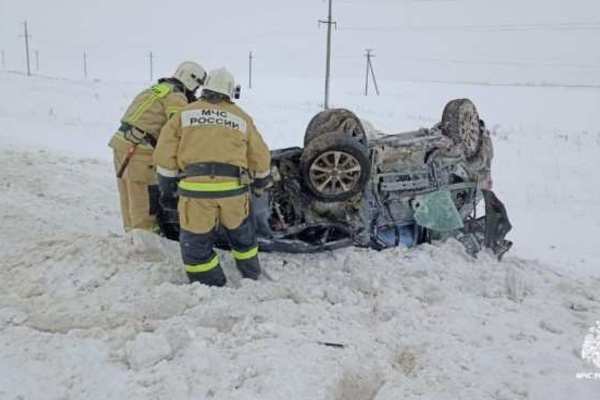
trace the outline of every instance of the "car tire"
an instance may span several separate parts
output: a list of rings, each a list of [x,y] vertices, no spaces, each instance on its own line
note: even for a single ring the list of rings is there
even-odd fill
[[[312,139],[303,151],[300,161],[300,167],[304,185],[316,199],[325,202],[336,202],[348,200],[363,191],[369,179],[371,166],[367,147],[355,138],[335,132],[329,132]]]
[[[457,99],[449,102],[445,107],[443,112],[441,125],[443,134],[452,139],[455,144],[462,147],[467,160],[474,158],[479,151],[482,141],[482,130],[478,112],[473,102],[468,99]]]
[[[320,112],[312,118],[307,127],[304,138],[304,145],[305,147],[315,138],[328,133],[334,132],[354,138],[366,146],[367,144],[367,138],[365,129],[359,118],[352,112],[346,109],[331,109]]]

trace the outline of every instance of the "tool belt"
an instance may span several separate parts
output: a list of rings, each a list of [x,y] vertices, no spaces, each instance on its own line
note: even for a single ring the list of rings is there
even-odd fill
[[[141,144],[145,144],[155,149],[157,143],[157,139],[153,135],[138,128],[126,122],[122,122],[120,128],[119,126],[119,131],[123,133],[123,137],[128,141],[132,143],[137,145]]]

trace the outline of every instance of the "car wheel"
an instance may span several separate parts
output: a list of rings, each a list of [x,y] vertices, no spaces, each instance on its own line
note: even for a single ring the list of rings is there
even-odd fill
[[[370,177],[370,161],[367,147],[355,138],[334,132],[330,132],[313,139],[304,150],[300,161],[302,175],[305,186],[317,199],[326,202],[334,202],[347,200],[362,192]]]
[[[359,118],[352,112],[346,109],[331,109],[320,112],[312,118],[307,127],[304,138],[304,146],[306,147],[310,141],[321,135],[334,132],[352,137],[366,146],[367,140],[365,130]]]
[[[480,148],[482,140],[482,135],[479,116],[476,108],[472,101],[468,99],[457,99],[449,102],[444,109],[442,117],[442,133],[452,139],[455,144],[463,147],[467,159],[473,158],[478,152]]]

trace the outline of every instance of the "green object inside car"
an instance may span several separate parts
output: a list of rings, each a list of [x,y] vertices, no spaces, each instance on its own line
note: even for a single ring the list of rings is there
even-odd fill
[[[415,217],[417,224],[428,229],[439,232],[447,232],[463,228],[464,226],[462,219],[452,199],[451,193],[447,190],[440,190],[416,197],[413,206]]]

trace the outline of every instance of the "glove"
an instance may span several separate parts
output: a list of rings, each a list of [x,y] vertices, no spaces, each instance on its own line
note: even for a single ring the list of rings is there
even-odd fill
[[[178,181],[179,179],[175,177],[166,177],[162,175],[158,174],[158,184],[160,192],[159,202],[163,209],[167,211],[177,211],[178,195],[177,196]]]
[[[273,186],[273,180],[271,176],[272,175],[269,175],[263,178],[256,178],[253,183],[252,190],[253,188],[253,192],[257,197],[261,197],[264,192],[264,191]]]

